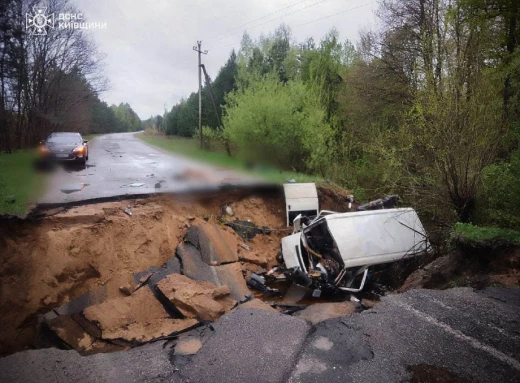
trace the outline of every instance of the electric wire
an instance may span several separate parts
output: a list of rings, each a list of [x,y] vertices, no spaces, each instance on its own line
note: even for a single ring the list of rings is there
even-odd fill
[[[371,5],[378,2],[377,1],[374,1],[367,3],[351,8],[342,11],[326,16],[297,25],[293,27],[291,27],[292,29],[307,25],[316,22],[332,17],[354,10],[370,5]],[[230,47],[235,45],[237,44],[233,43],[231,44],[223,45],[213,48],[214,49],[220,49]]]
[[[247,25],[258,21],[278,13],[284,10],[288,9],[305,2],[309,0],[303,0],[298,2],[271,13],[263,16],[251,21],[245,23],[233,28],[227,30],[210,39],[205,41],[207,43],[217,40],[218,38],[227,33]]]
[[[276,18],[271,19],[264,22],[247,28],[242,31],[236,32],[213,40],[213,42],[216,42],[238,34],[243,33],[249,30],[266,24],[272,22],[301,11],[320,4],[330,0],[322,0],[291,12],[285,14]]]

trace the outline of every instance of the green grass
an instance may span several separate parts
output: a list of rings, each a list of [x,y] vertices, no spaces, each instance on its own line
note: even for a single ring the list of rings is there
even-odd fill
[[[101,135],[99,134],[89,134],[85,135],[82,135],[83,139],[89,141],[90,141],[95,137]]]
[[[301,173],[286,171],[282,171],[272,167],[262,165],[258,166],[254,170],[248,169],[245,162],[238,158],[229,156],[225,153],[208,151],[199,149],[197,139],[191,138],[170,137],[159,134],[153,134],[142,133],[135,135],[140,139],[150,144],[171,152],[219,167],[229,168],[263,178],[267,181],[275,183],[283,183],[293,178],[297,182],[320,182],[324,180],[317,176],[312,176]]]
[[[23,150],[10,154],[0,153],[0,214],[23,215],[27,213],[28,205],[38,189],[40,177],[36,173],[33,168],[33,164],[36,154],[34,150]]]
[[[453,230],[453,237],[457,239],[465,241],[467,243],[477,244],[496,243],[500,243],[520,245],[520,232],[514,230],[497,228],[495,227],[481,227],[470,224],[456,223]]]

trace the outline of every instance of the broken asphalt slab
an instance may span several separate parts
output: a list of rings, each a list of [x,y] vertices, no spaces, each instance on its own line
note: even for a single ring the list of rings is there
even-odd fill
[[[179,333],[192,328],[198,325],[197,319],[177,319],[171,318],[159,301],[157,301],[149,288],[145,286],[127,297],[111,299],[101,304],[89,307],[83,311],[85,318],[91,322],[96,323],[101,330],[101,338],[109,341],[120,340],[131,343],[142,343],[147,342],[159,337],[168,336],[173,333]]]
[[[202,260],[201,255],[195,246],[189,243],[181,243],[177,248],[176,253],[181,262],[182,268],[182,273],[188,277],[200,281],[207,281],[219,286],[227,285],[230,289],[232,298],[240,302],[246,300],[252,295],[246,284],[242,274],[242,269],[239,262],[230,263],[217,266],[211,266]]]
[[[311,328],[308,323],[300,319],[278,313],[274,313],[263,310],[249,309],[240,309],[225,315],[214,325],[215,332],[211,338],[207,340],[204,346],[180,372],[183,377],[192,382],[204,383],[215,382],[241,383],[246,382],[283,382],[290,374],[300,350]]]
[[[186,318],[195,318],[207,321],[215,321],[221,316],[235,307],[237,302],[230,297],[230,289],[226,286],[217,287],[214,283],[203,281],[196,281],[180,274],[172,274],[158,283],[157,287],[158,291]]]
[[[190,227],[185,237],[185,241],[190,243],[199,250],[202,260],[209,265],[215,266],[227,263],[238,262],[238,257],[237,253],[238,241],[236,236],[229,232],[221,229],[215,225],[207,223],[200,223]]]
[[[125,351],[81,357],[77,352],[52,349],[25,351],[0,359],[0,371],[2,382],[46,382],[67,381],[90,382],[287,382],[384,382],[431,381],[454,382],[520,382],[519,306],[515,304],[520,296],[520,289],[497,289],[476,293],[467,287],[441,291],[429,290],[414,290],[385,297],[373,309],[318,323],[312,330],[308,322],[287,315],[252,309],[235,310],[223,316],[212,326],[215,330],[199,328],[178,338],[188,337],[187,354],[198,347],[196,332],[203,331],[202,348],[182,364],[157,342]],[[416,380],[422,374],[428,376],[429,380]]]

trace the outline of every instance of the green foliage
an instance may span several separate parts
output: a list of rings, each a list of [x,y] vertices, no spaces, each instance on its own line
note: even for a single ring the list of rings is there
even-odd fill
[[[203,142],[203,149],[210,151],[218,151],[223,152],[225,149],[225,140],[221,129],[216,129],[206,126],[202,126]],[[199,131],[198,133],[198,129],[193,136],[196,142],[200,142]]]
[[[119,106],[113,105],[109,108],[113,111],[115,117],[117,129],[116,131],[122,132],[127,131],[137,131],[142,128],[140,119],[136,113],[133,110],[128,103],[121,103]]]
[[[478,217],[479,221],[501,226],[502,227],[520,230],[520,150],[516,150],[511,156],[509,161],[505,161],[500,163],[490,165],[484,169],[483,176],[483,188],[478,200],[479,205],[481,212]]]
[[[217,111],[216,115],[208,84],[205,84],[202,90],[202,125],[215,129],[220,129],[219,121],[222,121],[222,109],[226,103],[225,96],[235,89],[238,69],[237,64],[237,57],[236,52],[232,51],[226,63],[220,70],[214,81],[210,82]],[[183,99],[164,114],[161,129],[168,135],[172,135],[184,137],[191,137],[195,134],[198,134],[197,130],[199,121],[198,118],[198,93],[193,92],[187,99]]]
[[[302,81],[291,81],[286,84],[282,83],[273,74],[264,78],[258,78],[250,81],[249,86],[229,95],[224,122],[224,134],[240,151],[241,155],[252,161],[267,161],[283,169],[291,169],[299,171],[311,171],[315,169],[321,155],[325,155],[327,150],[326,146],[330,133],[330,128],[324,121],[324,112],[317,97],[308,91]]]
[[[322,178],[292,171],[282,171],[273,167],[263,166],[257,166],[253,168],[246,162],[236,157],[230,157],[221,151],[215,152],[200,150],[198,140],[194,138],[183,138],[172,136],[166,136],[158,134],[154,131],[154,134],[143,133],[136,136],[148,143],[159,147],[165,150],[201,161],[216,166],[233,169],[246,173],[251,176],[261,178],[273,183],[283,183],[293,178],[297,182],[323,182]]]
[[[495,227],[482,227],[458,222],[454,226],[452,236],[453,239],[459,240],[469,244],[478,245],[501,244],[509,244],[520,245],[520,232],[514,230],[497,228]]]
[[[0,214],[23,215],[27,212],[29,202],[34,195],[38,193],[40,184],[38,175],[33,171],[33,163],[36,158],[36,153],[32,150],[16,151],[11,154],[4,154],[0,153]]]
[[[118,120],[115,113],[113,108],[109,107],[106,102],[103,102],[98,99],[97,98],[93,105],[92,114],[92,120],[89,132],[93,134],[97,134],[113,132],[120,132],[125,130]]]

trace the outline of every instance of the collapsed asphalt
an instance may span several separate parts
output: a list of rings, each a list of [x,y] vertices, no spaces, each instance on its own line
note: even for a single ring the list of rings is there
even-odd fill
[[[206,329],[207,337],[201,350],[192,357],[175,358],[173,348],[174,342],[157,342],[127,351],[82,357],[74,351],[65,351],[53,349],[25,351],[0,359],[3,382],[46,382],[67,381],[90,382],[343,382],[387,382],[410,381],[418,371],[427,371],[430,382],[517,382],[520,378],[520,346],[518,330],[520,289],[494,289],[489,293],[477,293],[468,288],[457,288],[443,291],[425,290],[413,290],[403,294],[384,297],[374,308],[342,318],[331,319],[312,326],[304,320],[282,314],[252,309],[234,310]]]

